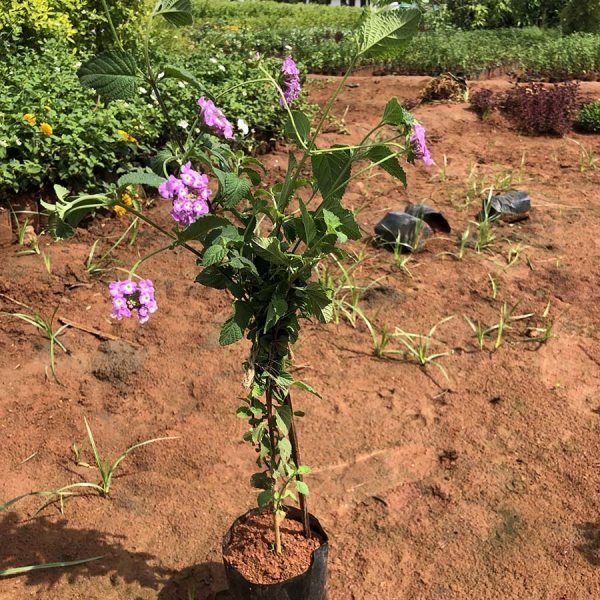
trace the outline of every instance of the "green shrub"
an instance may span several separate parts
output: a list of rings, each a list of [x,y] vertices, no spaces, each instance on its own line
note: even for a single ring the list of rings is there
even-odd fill
[[[116,102],[106,106],[97,102],[93,93],[81,87],[76,75],[77,59],[59,43],[48,43],[42,51],[29,49],[7,57],[0,65],[0,95],[3,99],[0,115],[0,191],[24,192],[37,190],[54,183],[60,183],[74,189],[84,189],[93,183],[97,186],[95,179],[116,173],[115,166],[126,169],[142,157],[159,142],[163,128],[162,119],[152,105],[142,100],[128,103]],[[46,135],[41,129],[42,122],[52,127],[52,135]],[[125,134],[118,131],[126,132],[140,143],[127,142]]]
[[[14,46],[43,47],[49,40],[57,40],[70,43],[79,49],[95,50],[106,46],[112,37],[102,5],[98,0],[4,0],[0,0],[0,36],[4,42]],[[132,47],[136,45],[141,27],[139,16],[146,0],[110,0],[111,12],[116,29],[126,46]]]
[[[576,118],[576,126],[578,130],[590,133],[600,133],[600,101],[594,101],[583,106]]]
[[[600,2],[597,0],[569,0],[562,11],[561,18],[561,24],[565,33],[581,32],[596,33],[600,33]]]

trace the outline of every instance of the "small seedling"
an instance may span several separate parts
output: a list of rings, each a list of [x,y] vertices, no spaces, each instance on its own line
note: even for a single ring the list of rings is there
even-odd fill
[[[588,148],[582,143],[577,140],[568,138],[573,142],[579,146],[580,151],[578,163],[579,172],[583,173],[589,170],[594,170],[598,168],[598,159],[591,148]]]
[[[539,327],[530,327],[526,332],[528,336],[525,340],[526,341],[536,342],[541,344],[546,343],[554,337],[554,325],[549,317],[549,313],[551,305],[549,301],[542,315],[542,325]]]
[[[458,250],[456,253],[450,252],[444,252],[439,254],[443,256],[447,255],[451,256],[457,260],[462,261],[465,255],[467,247],[468,247],[470,238],[470,229],[468,226],[458,237],[457,242],[458,246]]]
[[[369,329],[372,338],[373,348],[373,354],[378,358],[383,358],[389,354],[400,354],[401,351],[394,349],[389,349],[388,346],[395,335],[390,333],[389,327],[385,323],[382,328],[377,328],[370,324]]]
[[[496,340],[494,346],[495,351],[499,349],[503,342],[503,337],[506,331],[510,328],[510,324],[513,322],[531,318],[535,313],[530,313],[519,315],[515,315],[513,314],[521,302],[520,300],[510,307],[507,302],[504,302],[501,308],[499,322],[490,330],[496,330]]]
[[[488,327],[483,324],[478,320],[476,323],[468,317],[464,315],[465,320],[472,330],[477,340],[477,343],[480,351],[484,350],[485,344],[485,337],[495,330],[495,326]]]
[[[430,344],[435,341],[433,337],[437,328],[441,325],[451,320],[454,316],[448,316],[433,325],[427,334],[408,333],[399,328],[396,329],[395,335],[406,348],[409,354],[417,361],[420,366],[425,366],[429,364],[433,364],[438,367],[448,379],[446,370],[435,360],[443,356],[448,356],[450,352],[434,353],[430,354]]]
[[[492,214],[491,209],[491,203],[492,191],[490,190],[487,200],[484,203],[482,217],[479,221],[475,223],[477,227],[477,233],[474,242],[474,248],[477,253],[480,253],[488,248],[496,238],[493,232],[493,224],[496,219]]]
[[[519,260],[521,253],[528,247],[520,242],[517,243],[510,246],[506,257],[507,263],[507,268],[515,264]]]
[[[443,161],[442,166],[439,171],[439,180],[442,184],[443,183],[447,180],[447,176],[448,158],[446,154],[443,154]]]
[[[48,274],[52,274],[51,258],[49,254],[42,252],[42,257],[45,269],[46,270]]]
[[[498,291],[497,287],[497,283],[491,273],[488,273],[488,278],[490,283],[491,293],[491,297],[494,301],[497,297],[497,291]]]
[[[120,464],[130,453],[139,448],[159,441],[177,439],[176,437],[163,437],[147,440],[133,445],[128,448],[112,462],[101,457],[97,447],[90,427],[85,416],[84,421],[89,442],[94,457],[95,465],[91,465],[81,460],[82,456],[79,448],[74,444],[72,448],[75,455],[77,465],[99,470],[100,481],[96,483],[85,481],[67,485],[53,491],[37,491],[24,494],[0,505],[0,513],[20,500],[30,496],[43,496],[47,498],[38,509],[37,514],[48,506],[57,502],[59,503],[61,513],[64,513],[64,500],[68,497],[78,495],[87,491],[97,492],[101,497],[108,498],[110,494],[112,480],[115,473]]]
[[[60,383],[56,373],[55,354],[55,347],[58,346],[63,352],[68,353],[67,349],[62,343],[59,338],[69,326],[63,325],[54,330],[54,321],[58,308],[55,309],[50,319],[48,320],[28,306],[17,301],[16,303],[28,309],[29,313],[15,313],[0,311],[0,317],[13,317],[21,320],[37,328],[45,338],[49,339],[50,368],[55,380]]]

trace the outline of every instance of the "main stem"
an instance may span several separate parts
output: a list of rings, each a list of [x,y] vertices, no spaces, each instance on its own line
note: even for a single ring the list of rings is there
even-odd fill
[[[273,412],[272,393],[271,385],[268,383],[266,391],[267,422],[271,452],[271,472],[275,471],[276,467],[275,460],[275,451],[276,447],[275,440],[275,431],[276,425],[274,422]],[[282,553],[280,527],[280,521],[274,503],[273,505],[273,525],[275,537],[275,547],[277,555]]]
[[[297,468],[302,464],[301,462],[297,435],[295,425],[294,414],[291,397],[288,391],[285,401],[290,410],[290,423],[289,436],[292,449],[292,457]],[[310,538],[311,533],[307,497],[303,494],[299,494],[299,502],[302,513],[303,525],[305,537]],[[297,475],[297,481],[303,481],[303,475]]]

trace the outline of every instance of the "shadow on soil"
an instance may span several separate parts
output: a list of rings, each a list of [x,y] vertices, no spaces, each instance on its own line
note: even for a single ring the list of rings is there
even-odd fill
[[[232,598],[227,591],[224,567],[221,563],[208,562],[189,567],[176,573],[172,577],[164,586],[158,596],[158,600],[228,600]]]
[[[175,572],[151,564],[157,561],[154,556],[147,553],[130,551],[122,543],[128,539],[123,535],[111,535],[92,529],[77,529],[69,527],[66,520],[54,521],[42,516],[22,522],[15,513],[9,513],[0,520],[0,569],[29,565],[77,560],[99,556],[103,556],[98,560],[73,567],[46,569],[29,572],[18,576],[28,585],[49,587],[64,579],[73,584],[78,578],[109,577],[113,584],[124,583],[136,583],[143,587],[158,590]]]
[[[576,546],[576,549],[583,555],[587,562],[594,566],[600,566],[600,522],[596,523],[587,522],[576,526],[584,542]]]

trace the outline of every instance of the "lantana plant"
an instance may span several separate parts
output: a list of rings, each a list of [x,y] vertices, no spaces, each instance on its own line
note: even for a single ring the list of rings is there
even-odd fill
[[[196,283],[229,292],[233,310],[220,331],[220,343],[225,346],[246,338],[251,346],[245,366],[248,394],[236,414],[249,423],[244,439],[257,450],[257,468],[250,481],[258,491],[258,505],[272,512],[277,553],[281,552],[280,525],[285,515],[285,503],[297,499],[302,510],[305,535],[310,536],[306,497],[310,491],[304,479],[311,469],[301,461],[295,420],[303,415],[292,406],[291,389],[296,387],[318,395],[312,387],[292,376],[290,347],[297,341],[303,318],[326,323],[333,317],[332,292],[313,276],[318,265],[329,257],[344,257],[341,243],[362,238],[354,213],[341,202],[349,183],[379,167],[406,185],[406,173],[399,159],[431,161],[423,128],[395,97],[388,101],[377,124],[357,143],[322,147],[319,133],[356,62],[368,55],[380,55],[409,41],[416,31],[421,16],[417,9],[396,10],[374,1],[365,9],[354,35],[354,55],[350,57],[348,70],[313,125],[303,112],[294,108],[301,91],[300,72],[291,55],[284,58],[280,71],[272,74],[257,55],[263,77],[248,84],[265,86],[265,102],[278,100],[287,115],[286,133],[291,145],[284,179],[264,187],[265,168],[257,159],[236,150],[232,123],[218,108],[218,97],[214,97],[188,72],[168,66],[154,68],[147,56],[141,69],[119,44],[81,67],[81,81],[109,99],[133,95],[143,77],[164,109],[160,76],[175,77],[199,87],[198,116],[186,139],[175,139],[154,159],[153,170],[137,170],[121,177],[113,196],[100,194],[70,198],[62,187],[58,203],[46,205],[56,237],[68,237],[82,218],[100,207],[119,207],[130,212],[168,238],[168,244],[137,261],[124,280],[110,282],[109,291],[115,318],[126,318],[136,314],[142,324],[160,308],[160,288],[136,274],[145,260],[180,246],[193,253],[199,267]],[[156,186],[161,197],[170,204],[171,230],[158,224],[138,205],[123,202],[121,193],[128,185]],[[190,0],[159,0],[148,19],[146,49],[154,20],[163,17],[176,26],[191,24]],[[166,113],[168,124],[175,118]]]

